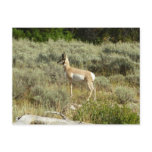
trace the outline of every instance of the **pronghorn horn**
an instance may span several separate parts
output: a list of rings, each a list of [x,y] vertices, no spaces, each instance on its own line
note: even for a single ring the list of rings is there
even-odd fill
[[[61,59],[56,63],[59,63],[64,60],[66,59],[66,54],[64,52],[61,57]]]
[[[62,55],[62,59],[65,59],[66,58],[66,54],[64,52]]]

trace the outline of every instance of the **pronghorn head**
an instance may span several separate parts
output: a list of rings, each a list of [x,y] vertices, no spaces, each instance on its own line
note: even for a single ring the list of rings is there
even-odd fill
[[[68,65],[69,63],[69,61],[66,54],[64,52],[61,57],[61,59],[56,63],[60,63],[64,65]]]

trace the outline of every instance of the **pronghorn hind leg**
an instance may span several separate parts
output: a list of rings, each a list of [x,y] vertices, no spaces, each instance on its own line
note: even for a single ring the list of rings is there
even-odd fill
[[[96,88],[94,88],[93,82],[89,82],[91,83],[88,82],[88,88],[90,89],[90,94],[87,100],[89,100],[91,96],[93,91],[94,91],[94,102],[96,99]]]
[[[91,86],[94,92],[94,101],[96,101],[96,88],[94,86],[93,82],[91,82]]]
[[[96,88],[94,86],[94,101],[96,101]]]
[[[90,94],[87,100],[88,102],[92,94],[93,89],[91,83],[88,82],[87,85],[88,83],[88,87],[90,91]]]

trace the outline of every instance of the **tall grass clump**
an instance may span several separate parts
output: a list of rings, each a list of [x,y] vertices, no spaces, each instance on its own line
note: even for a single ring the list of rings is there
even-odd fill
[[[116,87],[115,92],[115,94],[117,98],[118,103],[121,103],[122,104],[134,101],[135,95],[135,93],[133,89],[131,88],[120,86],[118,87]]]
[[[138,114],[134,112],[130,109],[123,105],[123,107],[120,107],[116,104],[112,104],[107,101],[103,103],[103,101],[98,101],[96,102],[88,102],[82,105],[82,107],[78,109],[73,117],[74,120],[84,121],[89,123],[100,124],[139,124],[139,118]]]

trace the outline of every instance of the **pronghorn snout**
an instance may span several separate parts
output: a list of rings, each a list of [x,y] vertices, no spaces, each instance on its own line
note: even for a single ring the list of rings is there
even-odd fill
[[[57,63],[61,63],[62,64],[63,63],[63,60],[62,59],[57,62]],[[61,62],[62,62],[62,63]]]

